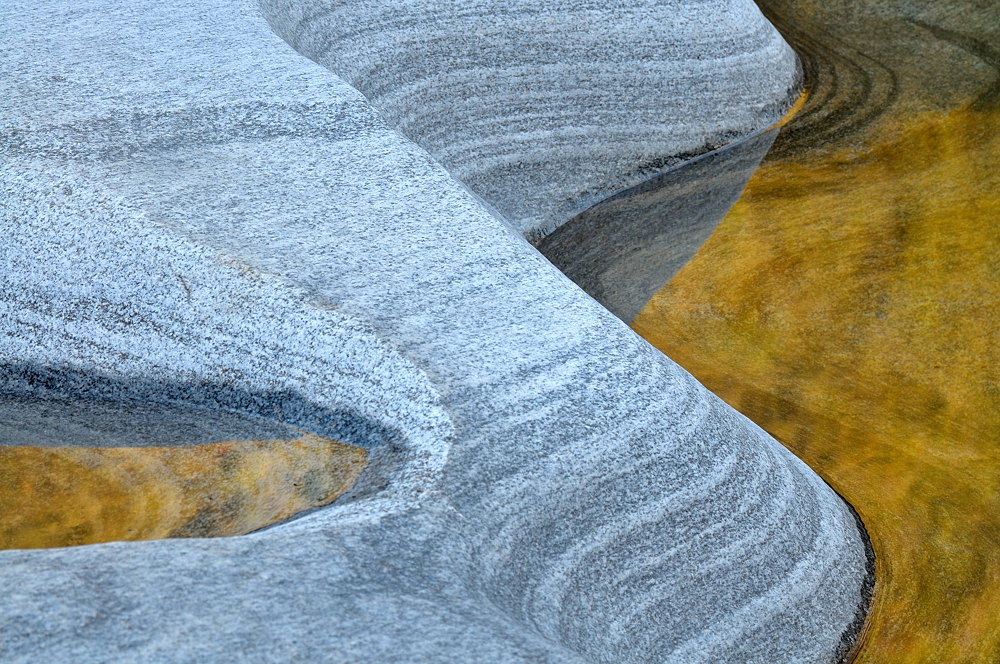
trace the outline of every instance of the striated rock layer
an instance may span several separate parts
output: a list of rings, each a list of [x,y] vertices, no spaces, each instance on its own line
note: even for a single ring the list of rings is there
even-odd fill
[[[609,196],[644,182],[664,169],[775,123],[799,91],[798,63],[794,53],[751,0],[642,2],[633,0],[609,5],[532,0],[456,2],[381,2],[369,0],[260,0],[260,7],[276,31],[302,53],[328,67],[365,94],[390,125],[423,147],[447,170],[496,208],[516,229],[534,241]]]
[[[6,237],[0,253],[0,356],[8,388],[39,395],[82,392],[147,400],[279,417],[284,423],[363,447],[371,460],[354,489],[332,506],[245,537],[159,541],[0,553],[0,654],[4,661],[175,661],[832,662],[857,616],[866,570],[864,549],[851,511],[814,473],[577,288],[425,153],[384,124],[355,90],[284,45],[251,6],[239,1],[12,2],[0,45],[5,76],[0,79],[0,221]],[[740,15],[724,2],[677,16],[740,28]],[[639,20],[608,9],[593,29]],[[534,21],[563,20],[554,9]]]
[[[604,8],[582,3],[479,1],[475,3],[261,0],[260,6],[276,31],[300,52],[327,66],[365,94],[389,124],[424,148],[454,176],[480,196],[570,278],[627,323],[649,299],[689,259],[733,204],[774,137],[756,135],[777,121],[800,88],[798,58],[750,0],[705,3],[682,0],[661,3],[627,2]],[[706,152],[712,156],[688,172],[675,173],[677,167]]]

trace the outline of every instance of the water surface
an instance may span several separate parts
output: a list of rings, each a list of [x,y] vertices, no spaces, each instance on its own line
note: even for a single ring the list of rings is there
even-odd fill
[[[1000,662],[1000,106],[1000,4],[976,2],[829,2],[766,0],[764,10],[804,57],[810,100],[784,131],[736,206],[690,263],[644,307],[633,326],[722,397],[763,426],[820,473],[861,514],[875,547],[877,586],[873,605],[857,657],[858,662]]]
[[[304,510],[326,504],[350,489],[368,461],[365,450],[333,439],[300,431],[274,421],[226,411],[162,404],[34,394],[9,394],[0,397],[0,549],[57,547],[121,540],[240,535],[267,526]]]

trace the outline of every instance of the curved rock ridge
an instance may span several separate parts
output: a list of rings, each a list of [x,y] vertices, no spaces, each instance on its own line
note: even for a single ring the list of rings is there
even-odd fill
[[[143,399],[188,399],[260,416],[280,405],[286,421],[384,453],[383,472],[334,505],[246,537],[160,541],[0,553],[0,652],[4,661],[225,661],[830,662],[842,651],[842,634],[854,618],[866,572],[864,548],[849,509],[807,467],[584,294],[419,148],[386,126],[351,87],[282,44],[248,2],[224,0],[49,2],[12,3],[0,46],[6,76],[0,79],[0,223],[8,237],[0,252],[0,357],[6,385],[22,390],[96,389],[127,379]]]
[[[429,478],[441,474],[453,428],[428,377],[365,324],[279,278],[253,271],[233,256],[223,256],[158,227],[140,209],[103,187],[94,172],[77,170],[72,163],[13,158],[0,171],[0,200],[4,200],[3,227],[9,244],[0,255],[0,317],[5,335],[0,336],[0,376],[4,393],[41,399],[78,394],[113,403],[150,402],[268,417],[368,448],[378,461],[372,475],[392,474],[390,486],[373,499],[331,509],[375,514],[402,509],[419,498]],[[387,477],[370,477],[366,483],[382,485]]]
[[[538,0],[454,2],[383,2],[368,0],[258,0],[274,30],[305,55],[330,68],[366,95],[388,123],[423,147],[450,172],[498,210],[522,234],[534,241],[607,197],[637,185],[673,165],[774,124],[794,100],[801,79],[797,57],[751,0],[671,0],[664,2],[630,0],[601,4]]]

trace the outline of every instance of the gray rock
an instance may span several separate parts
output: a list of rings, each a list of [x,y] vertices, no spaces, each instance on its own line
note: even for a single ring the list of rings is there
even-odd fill
[[[851,511],[809,469],[592,300],[472,196],[425,152],[386,126],[355,90],[284,45],[249,4],[240,0],[5,2],[7,23],[0,35],[0,220],[6,236],[0,255],[0,358],[7,387],[42,396],[92,394],[271,417],[370,448],[377,466],[353,494],[323,509],[245,537],[105,544],[66,549],[0,552],[0,658],[4,661],[156,661],[821,662],[833,660],[860,604],[867,563]],[[751,34],[762,29],[728,4],[676,4],[688,27],[713,20]],[[614,8],[591,11],[608,25],[640,19]],[[513,6],[541,26],[562,20],[556,9],[541,14]]]
[[[547,0],[476,0],[472,2],[382,2],[371,0],[259,0],[274,30],[302,53],[331,69],[366,95],[390,125],[420,145],[456,177],[492,205],[520,232],[535,241],[586,209],[682,161],[774,124],[798,92],[800,80],[796,56],[751,0],[588,3],[570,3]]]
[[[390,125],[415,141],[495,210],[588,293],[627,323],[696,251],[736,199],[773,140],[774,132],[758,136],[777,121],[800,88],[801,74],[796,56],[750,0],[705,4],[681,0],[663,3],[628,2],[609,7],[549,2],[401,3],[317,0],[259,0],[275,31],[300,51],[344,77],[367,96]]]

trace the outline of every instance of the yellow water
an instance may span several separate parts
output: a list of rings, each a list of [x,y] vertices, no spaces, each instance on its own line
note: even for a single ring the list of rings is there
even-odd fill
[[[350,488],[367,462],[365,450],[330,439],[307,434],[293,440],[247,440],[181,447],[0,447],[0,549],[68,546],[118,540],[140,540],[190,536],[206,537],[244,534],[281,520],[310,507],[327,504]]]
[[[964,109],[916,114],[904,125],[883,127],[879,139],[813,155],[806,151],[763,163],[740,201],[693,260],[651,300],[633,324],[635,329],[804,459],[857,509],[869,532],[876,555],[876,592],[857,662],[1000,662],[1000,132],[1000,112]]]

